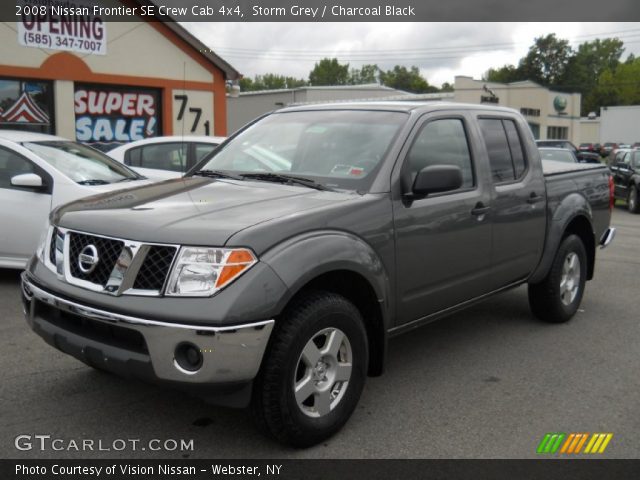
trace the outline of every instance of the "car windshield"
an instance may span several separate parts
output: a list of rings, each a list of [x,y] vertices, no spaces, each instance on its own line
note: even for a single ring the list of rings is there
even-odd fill
[[[377,169],[408,115],[400,112],[347,110],[285,112],[272,114],[249,127],[198,165],[192,174],[201,171],[211,171],[247,174],[265,172],[294,176],[312,180],[329,188],[364,191],[369,188]],[[262,180],[270,178],[262,176]]]
[[[574,156],[571,151],[560,149],[540,149],[541,158],[544,160],[551,160],[570,163],[576,163],[576,160]]]
[[[100,152],[90,147],[75,142],[62,140],[60,141],[49,141],[29,142],[21,143],[24,147],[30,150],[56,169],[63,173],[77,183],[84,184],[108,184],[117,182],[142,178],[130,169]]]

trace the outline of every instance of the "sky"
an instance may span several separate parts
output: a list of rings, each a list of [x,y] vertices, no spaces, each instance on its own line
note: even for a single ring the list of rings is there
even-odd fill
[[[505,64],[515,64],[524,56],[536,37],[551,33],[568,40],[575,49],[579,43],[597,38],[617,37],[625,42],[624,60],[630,52],[640,57],[640,23],[569,23],[565,22],[543,23],[343,23],[182,23],[189,31],[246,77],[252,77],[257,74],[272,73],[306,79],[317,61],[324,57],[337,58],[342,63],[349,63],[351,69],[376,62],[382,69],[389,69],[396,65],[417,66],[429,83],[438,87],[444,82],[452,83],[456,74],[480,78],[491,67],[499,67]]]

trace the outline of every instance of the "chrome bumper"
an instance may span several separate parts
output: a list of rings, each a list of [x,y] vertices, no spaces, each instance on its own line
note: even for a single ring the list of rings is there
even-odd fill
[[[600,239],[599,244],[601,249],[602,249],[608,246],[613,240],[615,236],[616,230],[617,229],[613,227],[609,227],[603,234]]]
[[[125,362],[129,361],[150,362],[156,377],[160,380],[193,384],[235,383],[252,380],[258,372],[275,320],[269,320],[227,327],[219,327],[169,323],[133,317],[89,307],[57,296],[39,287],[23,272],[22,277],[22,289],[25,300],[25,316],[32,329],[44,337],[43,332],[50,338],[63,338],[65,342],[81,348],[83,354],[87,348],[100,353],[103,368],[108,369],[109,361]],[[81,333],[66,330],[43,316],[36,313],[35,302],[41,302],[60,311],[91,322],[122,327],[139,332],[145,340],[147,354],[103,343],[99,339],[83,337]],[[197,371],[188,371],[180,367],[175,357],[176,347],[183,343],[190,343],[197,347],[202,355],[202,364]]]

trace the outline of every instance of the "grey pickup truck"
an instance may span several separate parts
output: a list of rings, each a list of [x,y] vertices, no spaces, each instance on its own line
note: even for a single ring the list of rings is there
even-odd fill
[[[277,440],[300,448],[318,443],[340,429],[355,409],[367,376],[382,374],[388,339],[501,292],[527,283],[532,314],[546,322],[565,322],[573,316],[582,300],[586,281],[593,277],[596,249],[611,242],[612,182],[606,165],[543,164],[526,121],[514,110],[478,105],[397,102],[340,104],[286,108],[264,116],[241,130],[181,178],[83,199],[55,209],[47,232],[22,277],[23,306],[29,326],[48,343],[94,368],[184,389],[224,405],[250,406],[259,427]]]

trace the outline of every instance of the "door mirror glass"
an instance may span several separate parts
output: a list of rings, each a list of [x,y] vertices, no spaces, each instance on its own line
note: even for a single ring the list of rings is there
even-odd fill
[[[43,183],[42,179],[39,175],[32,173],[26,173],[11,177],[11,184],[12,186],[32,188],[39,188],[43,187]]]
[[[447,165],[433,165],[424,168],[417,173],[414,181],[412,190],[415,195],[425,195],[450,191],[461,188],[463,181],[462,171],[459,166]]]

